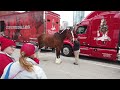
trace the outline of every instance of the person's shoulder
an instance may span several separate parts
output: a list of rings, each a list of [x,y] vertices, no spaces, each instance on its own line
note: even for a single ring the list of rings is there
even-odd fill
[[[80,43],[77,39],[76,42],[76,43]]]
[[[0,54],[0,61],[1,61],[5,64],[6,63],[13,62],[13,61],[10,57],[5,54]]]
[[[74,41],[75,44],[80,42],[78,41]]]
[[[0,52],[0,57],[6,57],[7,56],[4,52]]]
[[[3,43],[5,41],[3,40],[7,40],[9,39],[3,36],[1,36],[0,39],[0,43]]]
[[[44,72],[42,68],[40,66],[34,65],[33,66],[34,70],[36,73],[40,73],[39,74]]]
[[[37,64],[33,59],[29,58],[25,59],[29,62],[31,62],[31,63],[36,65]]]
[[[6,59],[8,57],[4,54],[0,53],[0,61],[4,62],[3,61],[3,59]]]
[[[0,39],[8,39],[6,37],[2,36],[0,36]]]
[[[80,44],[80,42],[78,41],[76,42]]]
[[[34,72],[35,72],[38,79],[47,79],[47,77],[43,69],[39,66],[34,65],[33,68],[34,66]]]
[[[43,70],[40,66],[36,65],[33,65],[33,66],[36,71],[40,71],[38,70],[42,71]]]

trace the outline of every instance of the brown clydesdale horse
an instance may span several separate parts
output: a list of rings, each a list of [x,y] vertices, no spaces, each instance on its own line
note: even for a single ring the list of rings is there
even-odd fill
[[[67,38],[71,40],[73,39],[73,31],[69,30],[71,29],[66,29],[64,30],[63,30],[59,32],[53,34],[53,35],[44,34],[40,35],[37,39],[38,39],[39,50],[40,49],[44,46],[47,47],[55,48],[56,50],[56,59],[55,63],[60,64],[62,62],[60,58],[60,52],[63,46],[63,41]]]

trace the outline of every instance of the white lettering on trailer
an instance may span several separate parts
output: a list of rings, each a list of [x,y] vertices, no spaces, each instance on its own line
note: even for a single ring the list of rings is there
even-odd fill
[[[24,25],[22,26],[6,26],[6,29],[30,29],[30,25]]]
[[[86,39],[88,37],[79,37],[79,39]]]
[[[82,50],[88,50],[88,48],[79,48]]]
[[[103,55],[103,57],[107,57],[110,58],[112,54],[106,53],[102,53]]]

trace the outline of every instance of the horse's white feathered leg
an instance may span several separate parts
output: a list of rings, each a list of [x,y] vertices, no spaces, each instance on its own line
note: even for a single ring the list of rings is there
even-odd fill
[[[62,60],[60,58],[56,58],[55,63],[58,64],[62,63]]]

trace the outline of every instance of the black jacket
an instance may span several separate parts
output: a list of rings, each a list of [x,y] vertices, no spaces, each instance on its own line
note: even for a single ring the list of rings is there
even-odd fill
[[[74,50],[75,51],[80,49],[80,42],[78,41],[74,41],[73,51]]]

